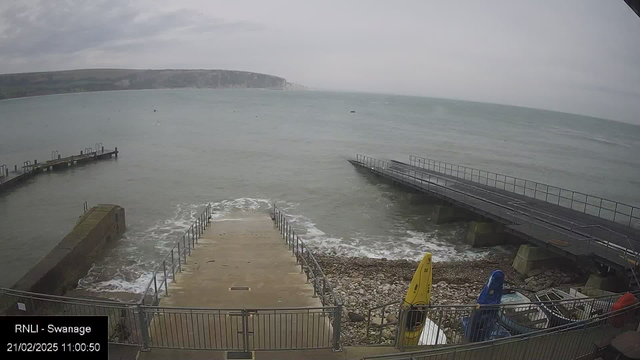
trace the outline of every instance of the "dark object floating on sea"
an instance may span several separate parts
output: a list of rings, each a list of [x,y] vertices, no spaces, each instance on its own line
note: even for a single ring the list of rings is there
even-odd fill
[[[354,110],[349,111],[352,113],[356,113],[356,111]]]
[[[156,112],[156,109],[154,109],[154,112]]]

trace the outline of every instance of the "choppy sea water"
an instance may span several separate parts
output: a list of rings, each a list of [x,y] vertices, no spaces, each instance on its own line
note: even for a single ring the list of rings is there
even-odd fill
[[[125,207],[128,230],[123,239],[107,249],[80,286],[104,290],[137,292],[147,284],[150,271],[206,205],[212,203],[217,219],[234,210],[267,211],[274,201],[287,212],[298,234],[318,250],[356,256],[419,259],[425,251],[431,251],[436,261],[483,257],[499,249],[472,249],[464,244],[465,222],[435,226],[428,222],[430,207],[409,205],[405,193],[356,170],[347,160],[359,153],[382,158],[407,159],[410,154],[496,171],[639,205],[640,197],[640,127],[632,125],[562,113],[482,103],[386,95],[320,92],[287,92],[252,90],[148,90],[73,94],[0,101],[0,164],[20,165],[26,160],[47,160],[54,149],[64,157],[100,142],[107,148],[119,147],[120,158],[81,166],[66,171],[41,174],[25,185],[0,195],[0,270],[4,274],[0,286],[11,286],[65,236],[82,212],[82,204],[114,203]]]

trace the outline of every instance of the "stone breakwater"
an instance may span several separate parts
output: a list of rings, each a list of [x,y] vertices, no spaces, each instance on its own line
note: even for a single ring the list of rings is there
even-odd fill
[[[414,261],[346,257],[325,255],[318,255],[317,260],[337,292],[341,295],[344,305],[343,320],[343,341],[345,345],[371,344],[377,342],[378,334],[366,334],[368,310],[373,307],[403,299],[418,263]],[[531,296],[533,292],[552,287],[568,287],[574,285],[582,285],[586,279],[587,270],[573,266],[561,266],[536,270],[528,278],[518,274],[511,266],[514,257],[501,257],[470,261],[434,262],[433,271],[432,305],[474,304],[491,271],[499,269],[505,273],[506,286],[516,289]],[[379,311],[372,315],[372,323],[380,323],[380,317],[385,316],[384,323],[392,323],[397,321],[396,314],[398,307],[391,306],[384,315]],[[391,344],[394,336],[394,326],[383,328],[381,342]],[[460,319],[451,319],[451,326],[456,326]]]

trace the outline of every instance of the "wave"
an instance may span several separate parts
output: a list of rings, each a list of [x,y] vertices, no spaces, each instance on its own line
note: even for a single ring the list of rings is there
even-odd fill
[[[164,257],[195,221],[207,204],[178,204],[169,218],[158,221],[146,229],[141,231],[126,232],[116,247],[105,251],[105,256],[93,265],[86,276],[79,281],[78,288],[93,291],[142,293],[151,279],[151,273]],[[272,202],[268,199],[242,197],[235,199],[211,203],[212,213],[212,221],[228,221],[234,219],[221,219],[232,211],[253,211],[270,209]],[[288,208],[293,204],[285,203]]]
[[[317,253],[359,257],[418,260],[427,252],[431,252],[435,261],[467,260],[482,259],[501,248],[475,249],[458,241],[464,236],[465,226],[449,227],[443,230],[437,228],[417,231],[401,227],[393,233],[382,235],[372,235],[362,231],[356,231],[343,237],[331,236],[317,227],[316,223],[306,216],[297,213],[299,203],[279,202],[278,206],[282,209],[298,236]],[[151,273],[177,241],[196,219],[206,204],[180,204],[176,206],[171,217],[158,221],[143,231],[127,232],[115,248],[107,250],[104,257],[93,265],[88,274],[79,281],[78,288],[92,291],[142,293],[151,279]],[[212,221],[246,221],[241,217],[225,217],[232,212],[246,212],[267,211],[271,209],[272,203],[270,199],[245,197],[211,203],[212,211]]]

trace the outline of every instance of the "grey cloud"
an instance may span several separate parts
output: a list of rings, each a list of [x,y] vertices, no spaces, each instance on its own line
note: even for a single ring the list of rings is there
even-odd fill
[[[121,0],[102,0],[98,1],[41,1],[34,6],[16,5],[0,13],[0,23],[6,25],[0,35],[0,57],[26,57],[73,53],[103,47],[113,49],[130,49],[134,46],[153,46],[156,41],[164,42],[159,37],[166,35],[175,36],[180,33],[189,32],[199,33],[211,31],[249,31],[260,29],[260,25],[248,22],[227,22],[222,19],[205,16],[194,10],[182,9],[164,13],[147,15],[141,10],[130,5],[129,1]]]
[[[475,1],[406,0],[399,2],[384,0],[334,0],[312,1],[288,0],[95,0],[20,0],[18,5],[7,6],[0,2],[0,72],[42,71],[94,67],[149,68],[221,68],[253,71],[282,76],[290,81],[321,89],[392,93],[481,101],[542,108],[640,123],[640,66],[640,20],[623,1],[583,0],[497,0]]]

